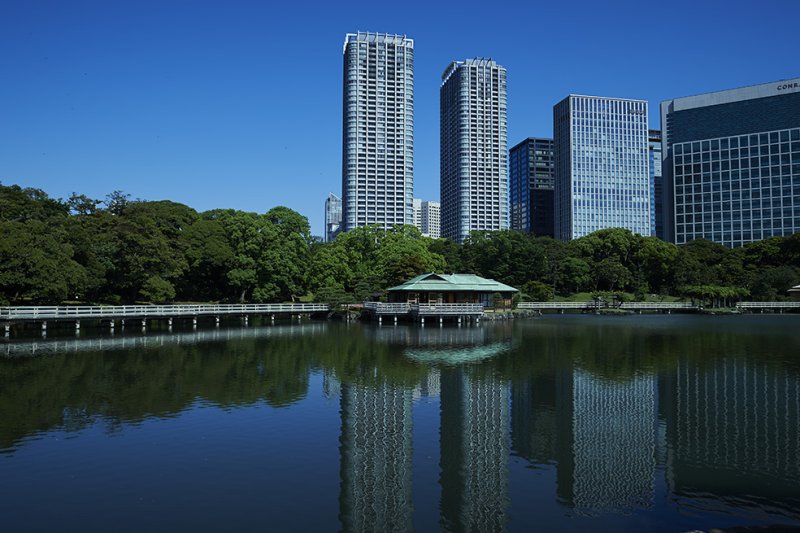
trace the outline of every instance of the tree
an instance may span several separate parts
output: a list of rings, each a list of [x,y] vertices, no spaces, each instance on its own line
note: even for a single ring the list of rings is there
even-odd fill
[[[765,301],[778,301],[788,299],[787,290],[800,283],[800,272],[796,269],[790,266],[780,266],[765,269],[758,274],[752,284],[750,291],[754,299]]]
[[[85,269],[73,260],[73,249],[65,240],[65,230],[38,220],[28,220],[24,222],[10,221],[0,221],[0,299],[9,302],[27,301],[33,303],[57,303],[65,299],[74,297],[76,292],[84,281]]]
[[[613,256],[604,259],[595,265],[593,272],[596,287],[602,290],[613,291],[616,289],[623,289],[629,286],[633,278],[629,270],[621,263],[617,257]]]
[[[568,257],[563,261],[562,272],[563,287],[567,293],[573,292],[580,292],[586,289],[591,281],[591,270],[587,262],[579,258],[573,257]]]
[[[97,213],[99,209],[99,205],[103,202],[99,200],[92,199],[84,195],[73,192],[67,203],[70,215],[86,216],[93,215]]]
[[[678,253],[678,248],[674,245],[663,241],[655,237],[640,237],[638,246],[632,254],[634,282],[638,288],[646,288],[643,292],[648,291],[659,293],[666,291],[670,281],[670,274],[673,270]]]
[[[206,218],[202,216],[186,228],[183,238],[186,244],[187,271],[181,278],[179,282],[179,293],[183,299],[200,300],[223,300],[231,294],[227,273],[232,268],[234,257],[233,251],[229,243],[222,225],[218,220]]]
[[[467,262],[475,272],[482,276],[494,279],[513,286],[519,286],[532,279],[542,279],[548,275],[548,266],[543,250],[532,235],[517,231],[508,230],[493,232],[473,232],[466,241],[464,245],[464,256]]]
[[[151,276],[144,282],[142,287],[139,292],[140,297],[147,301],[155,303],[163,303],[174,299],[175,295],[175,291],[174,286],[170,282],[163,279],[158,276]]]
[[[43,190],[32,188],[22,188],[16,185],[6,186],[0,185],[0,220],[24,222],[28,220],[36,220],[48,223],[62,223],[69,213],[68,206],[59,200],[51,199]]]
[[[430,240],[428,246],[429,251],[443,257],[445,264],[443,272],[454,273],[463,273],[467,271],[462,257],[462,247],[450,239],[441,238]]]
[[[153,202],[137,201],[128,204],[115,215],[115,224],[114,229],[119,248],[119,254],[109,280],[125,301],[133,301],[138,297],[146,281],[153,276],[171,283],[178,280],[188,269],[186,257],[187,244],[184,238],[184,232],[199,217],[194,210],[182,204],[168,201],[157,201]]]
[[[375,252],[377,272],[382,278],[387,288],[397,285],[426,272],[443,272],[445,267],[445,261],[443,257],[430,251],[426,239],[420,233],[418,229],[412,226],[401,226],[388,231]]]
[[[529,281],[522,286],[523,298],[532,301],[546,301],[551,300],[554,294],[554,289],[552,286],[540,281]]]
[[[308,289],[315,292],[324,287],[340,287],[343,291],[345,287],[351,287],[354,276],[350,261],[350,256],[345,248],[334,243],[325,243],[312,248],[310,263],[307,280]]]
[[[204,212],[202,217],[219,222],[224,232],[232,255],[229,261],[226,276],[227,284],[230,289],[230,298],[242,302],[249,300],[259,288],[257,296],[259,300],[277,296],[274,286],[267,290],[263,286],[263,270],[268,261],[264,259],[265,251],[269,242],[276,238],[270,233],[274,230],[267,222],[265,218],[254,213],[250,213],[229,209]]]
[[[291,209],[284,207],[276,207],[266,213],[265,218],[274,230],[268,233],[271,238],[267,244],[263,260],[267,261],[269,267],[262,270],[262,285],[273,287],[275,294],[270,297],[282,300],[293,300],[307,291],[305,286],[311,240],[310,229],[307,219]]]
[[[720,265],[724,264],[731,250],[719,244],[703,239],[699,239],[690,242],[680,247],[675,261],[674,278],[674,283],[676,287],[722,284],[726,272],[720,270]]]

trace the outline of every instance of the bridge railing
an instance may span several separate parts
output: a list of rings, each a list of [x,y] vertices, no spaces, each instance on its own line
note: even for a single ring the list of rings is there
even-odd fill
[[[411,307],[420,315],[452,315],[483,314],[484,308],[482,304],[468,303],[443,303],[441,304],[420,304]]]
[[[591,301],[589,302],[520,302],[517,306],[518,309],[529,310],[536,310],[553,309],[557,310],[564,309],[590,309],[603,308],[607,307],[607,303],[603,301],[597,302]]]
[[[397,315],[407,314],[410,310],[411,306],[407,303],[366,302],[363,305],[364,308],[378,314],[399,314]]]
[[[365,302],[364,308],[376,314],[399,315],[414,313],[421,315],[434,315],[438,316],[445,315],[480,314],[484,312],[483,304],[465,303],[418,304],[405,303]]]
[[[800,309],[800,301],[791,301],[787,302],[738,302],[735,306],[739,309]]]
[[[194,304],[103,306],[32,306],[0,307],[0,320],[66,320],[88,318],[148,318],[186,316],[243,314],[300,313],[324,312],[330,309],[329,304],[294,303],[296,304]]]
[[[658,310],[693,309],[697,309],[697,305],[693,304],[690,302],[625,302],[620,305],[620,309],[637,310]]]

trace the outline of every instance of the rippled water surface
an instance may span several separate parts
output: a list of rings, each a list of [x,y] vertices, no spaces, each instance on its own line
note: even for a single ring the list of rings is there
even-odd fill
[[[53,530],[112,531],[236,530],[293,531],[570,531],[574,530],[683,531],[742,525],[800,525],[800,316],[670,316],[606,317],[566,315],[470,327],[365,326],[360,324],[314,323],[105,334],[86,330],[78,337],[51,335],[49,339],[13,338],[0,343],[0,531]]]

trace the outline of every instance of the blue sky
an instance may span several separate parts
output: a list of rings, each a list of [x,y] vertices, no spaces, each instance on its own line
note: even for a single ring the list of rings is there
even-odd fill
[[[661,2],[628,1],[518,2],[435,2],[99,1],[0,0],[0,182],[42,188],[54,197],[67,197],[74,191],[99,198],[117,189],[147,200],[172,199],[202,210],[225,207],[261,212],[283,204],[309,217],[314,234],[322,234],[324,196],[341,190],[341,111],[342,45],[345,33],[361,30],[407,34],[415,40],[415,197],[439,198],[439,86],[441,73],[451,60],[480,56],[493,58],[508,69],[509,147],[529,136],[551,136],[552,106],[569,93],[649,99],[651,127],[659,127],[658,103],[665,99],[800,76],[800,0],[705,0]]]

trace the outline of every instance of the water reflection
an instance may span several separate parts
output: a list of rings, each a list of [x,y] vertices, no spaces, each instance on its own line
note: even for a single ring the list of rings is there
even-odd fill
[[[505,531],[515,516],[549,511],[527,507],[514,487],[541,484],[540,494],[551,494],[554,520],[604,517],[659,516],[666,529],[684,528],[685,510],[691,510],[694,526],[771,521],[800,522],[800,372],[796,358],[800,348],[793,327],[779,327],[755,317],[737,321],[619,320],[556,317],[527,323],[458,328],[378,327],[319,324],[132,336],[8,343],[2,347],[10,357],[0,360],[0,452],[11,458],[34,435],[100,426],[109,434],[148,418],[165,419],[212,406],[242,408],[229,415],[259,409],[291,409],[297,424],[317,423],[311,401],[316,396],[336,402],[340,419],[327,440],[338,449],[338,513],[343,531],[406,531],[415,525],[414,490],[431,490],[413,484],[416,439],[439,443],[437,509],[439,526],[446,531]],[[414,414],[421,398],[438,406],[437,434],[413,431]],[[522,459],[530,468],[514,469],[510,457]],[[293,482],[290,473],[275,483]],[[291,423],[276,429],[294,432]],[[315,453],[311,445],[297,454]],[[311,375],[321,374],[315,389]]]
[[[784,368],[752,361],[724,357],[711,368],[702,368],[695,362],[682,357],[674,371],[664,375],[661,384],[662,410],[666,423],[668,479],[670,489],[676,496],[707,499],[711,497],[738,503],[744,500],[754,505],[781,506],[797,511],[800,474],[800,383],[797,374]]]
[[[656,409],[655,376],[646,374],[638,375],[625,383],[611,382],[597,378],[586,372],[578,370],[573,373],[572,389],[573,415],[569,432],[571,457],[563,462],[572,466],[572,484],[561,493],[579,512],[601,512],[609,509],[622,510],[633,507],[649,507],[654,496],[655,472],[655,413]]]
[[[410,531],[412,521],[412,402],[411,391],[405,388],[385,383],[373,387],[356,384],[343,384],[341,390],[341,465],[340,520],[345,531]]]
[[[442,487],[441,510],[441,524],[446,531],[504,531],[506,524],[506,510],[508,503],[509,392],[507,382],[490,373],[480,373],[466,368],[442,369],[441,386],[441,473],[440,482]]]
[[[134,333],[83,338],[64,338],[34,339],[0,344],[0,354],[11,357],[40,356],[91,351],[123,350],[157,348],[175,344],[193,344],[279,336],[294,336],[320,334],[325,331],[325,323],[312,323],[292,326],[211,329],[195,330],[188,332]]]

